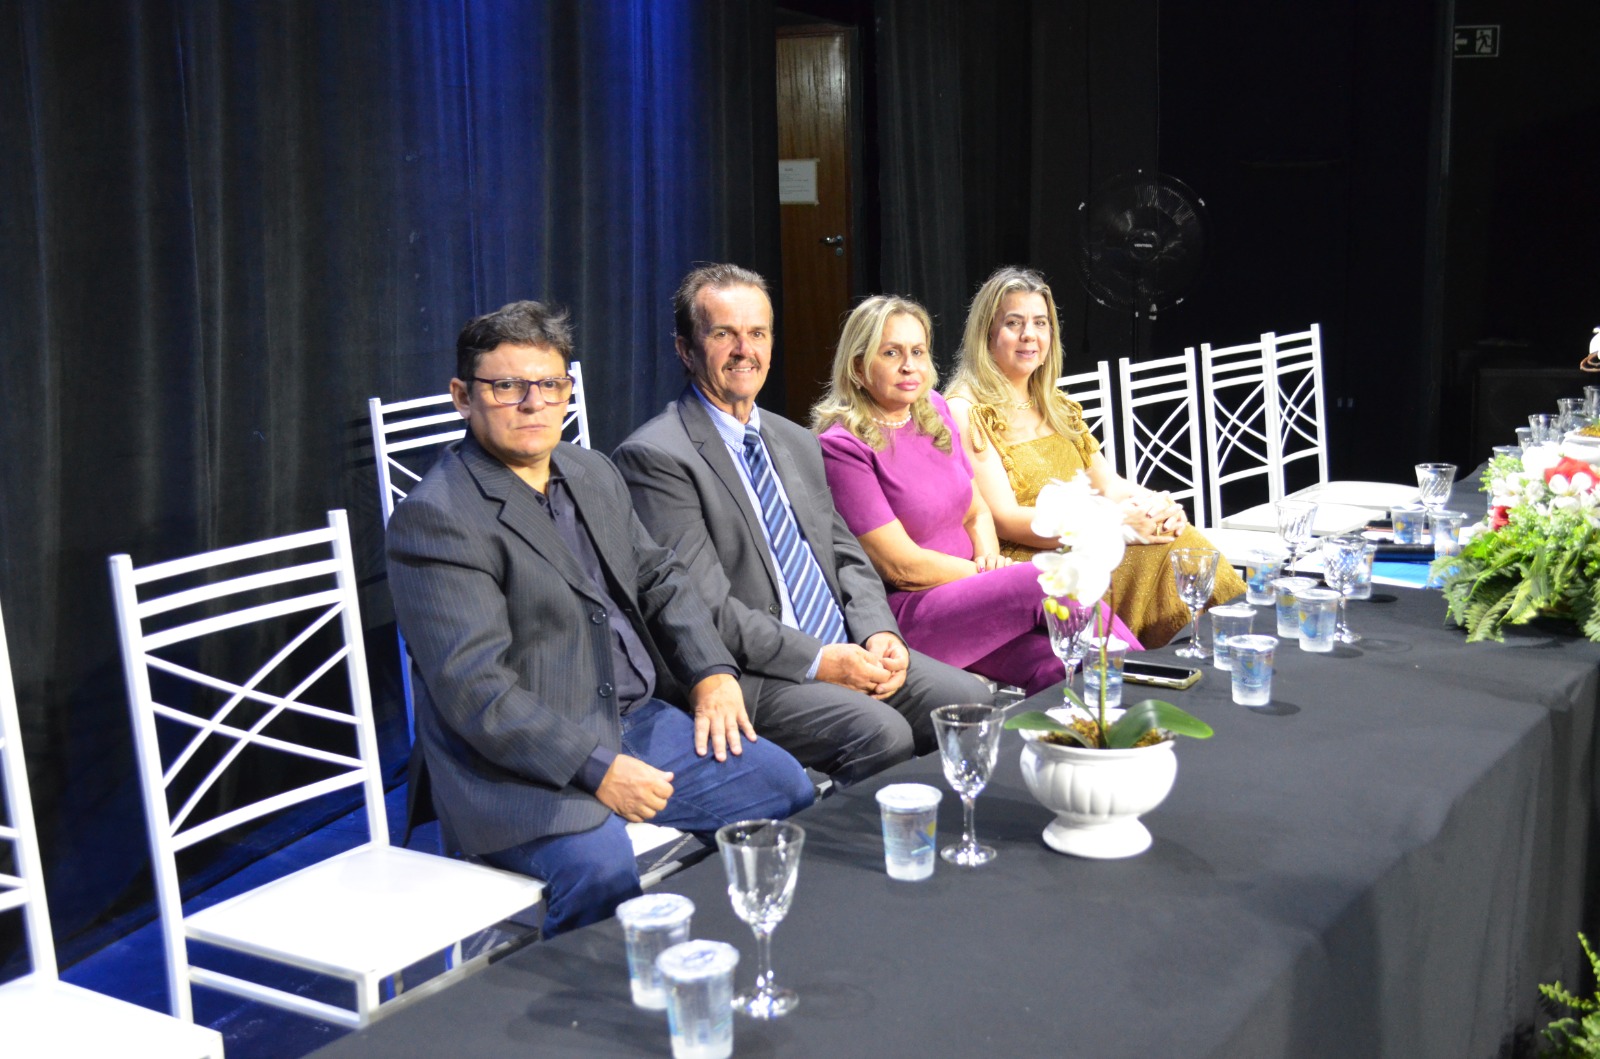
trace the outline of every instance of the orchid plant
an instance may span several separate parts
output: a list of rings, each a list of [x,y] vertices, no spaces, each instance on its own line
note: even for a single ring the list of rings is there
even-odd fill
[[[1105,669],[1112,572],[1122,560],[1126,544],[1120,507],[1093,489],[1086,474],[1080,472],[1068,481],[1052,480],[1038,493],[1032,530],[1040,536],[1060,540],[1058,550],[1041,552],[1032,557],[1048,606],[1061,606],[1055,601],[1065,598],[1093,611],[1100,648],[1099,667]],[[1098,710],[1092,709],[1068,687],[1064,695],[1089,720],[1081,724],[1066,724],[1042,711],[1028,711],[1007,720],[1005,728],[1044,732],[1056,741],[1075,743],[1093,749],[1121,749],[1161,741],[1179,734],[1203,739],[1214,734],[1209,725],[1171,703],[1148,698],[1127,709],[1114,722],[1107,717],[1104,680],[1099,681]]]

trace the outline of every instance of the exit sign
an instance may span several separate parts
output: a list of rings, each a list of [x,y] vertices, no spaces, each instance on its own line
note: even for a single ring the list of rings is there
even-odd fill
[[[1463,25],[1454,27],[1453,42],[1453,54],[1455,58],[1494,58],[1499,56],[1500,46],[1500,25]]]

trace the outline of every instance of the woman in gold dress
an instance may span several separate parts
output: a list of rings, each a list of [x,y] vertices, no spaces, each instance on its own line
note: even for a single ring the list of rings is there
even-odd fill
[[[1129,548],[1113,577],[1115,611],[1147,647],[1163,646],[1190,621],[1190,611],[1178,595],[1167,557],[1174,547],[1213,547],[1188,521],[1183,508],[1166,495],[1129,482],[1115,472],[1084,423],[1081,406],[1054,387],[1063,361],[1057,313],[1050,288],[1036,271],[1009,267],[996,271],[977,292],[969,311],[957,370],[945,394],[974,467],[975,478],[1001,538],[1002,554],[1020,560],[1059,543],[1032,533],[1033,505],[1041,488],[1052,478],[1068,479],[1083,469],[1097,491],[1122,505]],[[1246,586],[1225,559],[1219,562],[1212,602],[1230,599],[1243,593]]]

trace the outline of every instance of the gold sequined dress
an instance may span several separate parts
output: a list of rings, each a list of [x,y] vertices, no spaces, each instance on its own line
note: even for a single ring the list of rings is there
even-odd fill
[[[1165,645],[1191,620],[1190,610],[1179,597],[1168,559],[1170,549],[1184,547],[1215,548],[1198,530],[1188,526],[1175,542],[1163,544],[1130,544],[1112,579],[1116,612],[1147,648]],[[1018,504],[1033,507],[1041,488],[1053,478],[1068,479],[1084,468],[1100,447],[1087,429],[1076,439],[1055,433],[1012,445],[1004,440],[994,408],[980,405],[972,407],[969,419],[975,449],[992,443],[1003,465]],[[1212,602],[1224,601],[1244,594],[1245,584],[1225,558],[1218,566]],[[1020,562],[1030,559],[1039,549],[1002,539],[1001,553]],[[1081,407],[1071,402],[1071,420],[1081,424]]]

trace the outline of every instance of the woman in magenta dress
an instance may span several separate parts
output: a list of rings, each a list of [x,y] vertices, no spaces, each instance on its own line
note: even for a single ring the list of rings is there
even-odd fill
[[[889,602],[909,647],[1002,683],[1019,685],[1032,694],[1064,679],[1064,667],[1051,651],[1035,567],[1002,557],[991,517],[973,482],[973,472],[943,398],[932,390],[937,378],[929,350],[931,323],[925,308],[907,299],[879,294],[862,302],[847,319],[834,361],[831,390],[813,410],[813,429],[817,430],[835,504],[889,588]],[[1138,642],[1118,619],[1111,630],[1137,650]]]

